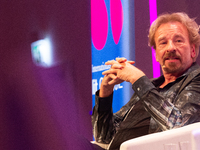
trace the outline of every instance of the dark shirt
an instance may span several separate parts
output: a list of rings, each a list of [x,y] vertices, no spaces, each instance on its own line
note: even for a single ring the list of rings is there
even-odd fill
[[[112,112],[112,100],[113,94],[105,98],[100,98],[97,91],[96,95],[95,106],[93,110],[93,114],[92,119],[94,136],[96,141],[102,143],[110,144],[108,149],[119,149],[120,144],[125,141],[133,138],[148,134],[167,130],[184,126],[193,123],[200,121],[200,67],[195,62],[185,73],[174,81],[161,88],[158,87],[164,82],[164,77],[162,76],[156,79],[149,80],[146,76],[144,76],[137,80],[132,86],[132,88],[135,92],[128,103],[115,113]]]

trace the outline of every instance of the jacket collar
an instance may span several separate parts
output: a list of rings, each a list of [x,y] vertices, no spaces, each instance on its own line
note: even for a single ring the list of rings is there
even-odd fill
[[[195,62],[194,62],[189,69],[186,70],[185,73],[184,73],[179,77],[175,80],[178,80],[188,75],[192,72],[194,71],[197,72],[192,75],[195,76],[199,73],[200,73],[200,66]],[[161,77],[151,79],[152,83],[156,86],[154,87],[157,87],[164,82],[165,79],[163,75],[159,76]],[[199,70],[197,71],[194,70]]]

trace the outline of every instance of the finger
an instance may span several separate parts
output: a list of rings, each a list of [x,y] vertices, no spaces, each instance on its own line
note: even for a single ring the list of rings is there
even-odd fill
[[[121,58],[117,57],[116,60],[117,62],[122,63],[127,61],[127,59],[123,57]]]
[[[135,61],[126,61],[131,64],[135,64]]]
[[[109,69],[111,70],[107,70],[103,72],[102,71],[102,75],[115,74],[117,73],[115,72],[117,71],[113,70]]]
[[[115,85],[123,82],[123,80],[122,80],[117,77],[116,78],[108,82],[109,85]]]
[[[118,77],[114,74],[109,74],[104,76],[108,79],[107,80],[109,85],[110,85],[109,82],[112,81],[114,81],[110,83],[112,84],[115,83]]]
[[[108,82],[109,85],[113,85],[117,83],[118,78],[115,76],[115,78]]]
[[[114,85],[116,81],[114,80],[112,80],[107,83],[110,85]]]
[[[112,65],[116,63],[118,63],[114,60],[110,60],[106,62],[105,65]]]
[[[120,69],[124,68],[123,65],[119,64],[113,64],[111,68],[114,69]]]
[[[112,80],[116,80],[118,77],[114,74],[110,74],[108,75],[110,79],[111,77]]]

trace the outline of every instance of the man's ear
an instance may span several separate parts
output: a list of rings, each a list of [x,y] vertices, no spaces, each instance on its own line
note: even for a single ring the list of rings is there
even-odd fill
[[[191,56],[193,59],[196,55],[195,46],[193,43],[191,46]]]

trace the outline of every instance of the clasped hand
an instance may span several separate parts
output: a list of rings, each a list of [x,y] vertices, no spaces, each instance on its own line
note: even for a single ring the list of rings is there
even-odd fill
[[[145,75],[143,72],[134,66],[132,65],[136,62],[132,61],[127,61],[127,59],[125,58],[116,58],[116,60],[107,61],[105,64],[106,65],[111,65],[111,68],[108,70],[103,72],[104,77],[101,84],[99,96],[102,97],[106,97],[110,95],[113,91],[113,89],[114,85],[122,83],[124,81],[130,82],[132,84],[141,77]]]
[[[124,81],[129,82],[132,84],[138,79],[145,74],[140,70],[134,66],[132,65],[136,62],[132,61],[127,61],[127,59],[125,58],[116,58],[116,60],[107,61],[105,64],[107,65],[111,65],[111,68],[108,70],[103,72],[102,74],[110,78],[108,82],[109,85],[118,84]]]

